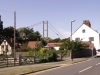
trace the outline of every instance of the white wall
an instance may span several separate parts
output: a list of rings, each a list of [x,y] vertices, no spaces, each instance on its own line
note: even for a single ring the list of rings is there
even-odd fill
[[[59,50],[60,47],[54,47],[55,50]]]
[[[75,38],[79,38],[83,40],[81,41],[89,41],[89,37],[94,37],[94,41],[91,43],[94,43],[94,47],[95,45],[96,49],[99,49],[100,47],[99,41],[100,37],[99,39],[99,33],[98,33],[89,27],[84,24],[77,30],[77,31],[73,33],[72,38],[72,40],[75,40]],[[85,29],[85,33],[82,33],[82,30]]]
[[[4,44],[4,42],[1,43],[0,48],[0,54],[4,54],[3,53],[4,50],[5,52],[5,45],[9,45],[8,46],[8,50],[7,54],[10,55],[12,53],[12,49],[6,40],[3,40],[7,42]],[[1,45],[4,45],[4,49],[3,52],[1,49]]]

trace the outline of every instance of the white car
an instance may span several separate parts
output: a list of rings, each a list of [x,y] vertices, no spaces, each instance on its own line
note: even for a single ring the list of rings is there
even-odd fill
[[[99,49],[97,50],[96,51],[96,57],[100,57],[100,49]]]

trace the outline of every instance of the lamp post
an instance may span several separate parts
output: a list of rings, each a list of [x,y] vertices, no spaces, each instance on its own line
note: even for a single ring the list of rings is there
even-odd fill
[[[75,22],[75,20],[71,20],[71,36],[70,40],[72,43],[72,22]],[[73,62],[73,49],[71,52],[71,58]],[[71,47],[72,47],[72,46],[71,45]]]

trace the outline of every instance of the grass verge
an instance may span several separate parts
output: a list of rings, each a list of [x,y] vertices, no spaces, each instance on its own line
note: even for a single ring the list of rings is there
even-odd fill
[[[53,68],[53,66],[32,66],[34,67],[31,66],[29,67],[27,67],[14,69],[9,70],[0,72],[0,75],[26,75],[23,73],[34,72],[46,69]]]

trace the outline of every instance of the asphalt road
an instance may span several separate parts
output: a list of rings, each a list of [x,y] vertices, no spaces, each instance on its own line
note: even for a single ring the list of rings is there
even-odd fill
[[[32,74],[35,75],[100,75],[100,58],[94,58],[88,61],[76,64],[68,66],[66,66],[59,68],[55,69],[42,72],[36,73],[38,74]]]

